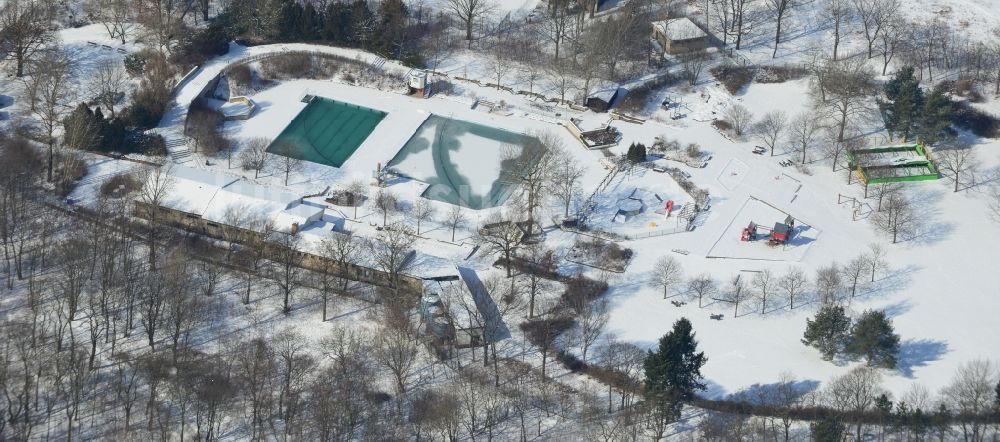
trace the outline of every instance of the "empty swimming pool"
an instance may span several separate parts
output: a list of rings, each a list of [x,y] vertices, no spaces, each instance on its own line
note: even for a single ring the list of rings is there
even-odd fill
[[[387,165],[395,173],[427,183],[428,187],[422,196],[477,210],[498,206],[507,199],[516,185],[509,177],[510,162],[524,163],[511,158],[519,158],[529,152],[538,152],[540,145],[538,138],[484,125],[431,114]],[[524,150],[529,144],[533,149]]]
[[[385,112],[315,96],[268,147],[267,152],[321,164],[339,167],[354,153],[386,115]]]

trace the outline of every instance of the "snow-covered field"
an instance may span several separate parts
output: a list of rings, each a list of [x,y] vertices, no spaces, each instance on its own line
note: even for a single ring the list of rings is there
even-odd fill
[[[753,299],[738,308],[723,299],[733,278],[767,270],[777,277],[797,268],[811,276],[824,267],[848,262],[878,244],[886,250],[888,266],[845,301],[851,315],[870,309],[886,310],[902,340],[898,368],[886,372],[885,386],[898,395],[917,383],[935,392],[950,382],[958,366],[973,359],[1000,359],[996,260],[1000,257],[1000,225],[985,208],[989,189],[1000,177],[1000,141],[961,135],[975,144],[979,181],[954,193],[948,179],[904,185],[916,208],[919,221],[916,231],[896,244],[872,227],[870,204],[859,184],[848,184],[844,168],[833,170],[818,141],[805,168],[785,167],[780,162],[799,158],[779,146],[774,156],[752,154],[757,139],[732,140],[710,125],[728,107],[739,102],[758,116],[774,110],[793,116],[811,111],[808,78],[773,84],[753,84],[734,95],[707,79],[694,86],[655,90],[650,96],[645,123],[613,121],[623,139],[608,151],[620,156],[632,142],[650,145],[658,138],[698,144],[710,159],[703,169],[659,159],[656,165],[678,167],[710,195],[709,208],[692,230],[660,235],[678,223],[655,212],[664,200],[674,200],[676,213],[694,201],[669,175],[645,169],[617,176],[608,184],[600,152],[585,149],[557,122],[578,117],[586,128],[603,125],[608,115],[572,110],[461,82],[455,95],[423,99],[327,80],[289,80],[248,96],[258,107],[250,120],[226,122],[223,134],[238,143],[234,159],[252,138],[274,138],[305,106],[300,97],[311,94],[385,111],[388,115],[341,168],[308,163],[285,183],[283,174],[268,170],[258,178],[223,159],[195,156],[186,165],[234,175],[298,195],[316,195],[358,179],[370,184],[373,171],[391,161],[431,115],[446,116],[516,133],[553,132],[583,170],[582,197],[594,194],[592,220],[597,229],[636,238],[619,242],[635,253],[625,273],[610,278],[610,319],[604,333],[651,349],[678,318],[690,318],[708,360],[704,368],[710,396],[720,397],[754,385],[774,384],[783,373],[791,373],[809,385],[820,385],[861,363],[847,360],[823,361],[817,351],[799,342],[807,320],[820,305],[809,292],[791,309],[786,298],[774,293],[764,305]],[[494,257],[476,247],[476,227],[492,210],[465,210],[468,222],[455,233],[441,221],[425,223],[416,244],[418,265],[411,272],[423,277],[460,265],[484,279],[501,274]],[[923,19],[941,19],[979,39],[998,38],[990,31],[1000,25],[1000,10],[993,0],[911,0],[905,10]],[[317,47],[303,44],[244,47],[233,44],[230,53],[207,62],[177,92],[175,102],[157,130],[168,138],[180,138],[188,103],[226,66],[246,56]],[[802,63],[826,45],[828,31],[809,13],[790,24],[789,38],[772,62],[768,35],[750,40],[742,54],[760,63]],[[498,181],[501,145],[470,136],[449,157],[475,194],[483,194]],[[321,195],[306,200],[327,207],[323,220],[301,231],[312,247],[335,229],[366,237],[376,236],[383,217],[369,206],[358,210],[326,203]],[[140,47],[134,44],[121,45],[102,36],[102,28],[90,26],[60,32],[66,50],[82,61],[80,79],[102,59],[116,60]],[[665,255],[680,261],[686,277],[709,275],[719,281],[719,293],[700,307],[682,283],[667,298],[650,281],[654,263]],[[390,180],[388,187],[400,200],[399,207],[412,207],[439,170],[428,149],[393,165],[410,177]],[[104,179],[145,166],[88,155],[89,174],[70,197],[79,204],[92,204]],[[783,247],[739,240],[740,231],[752,220],[768,228],[788,215],[798,219],[793,240]],[[564,252],[584,237],[553,227],[552,220],[562,215],[562,205],[548,200],[542,210],[546,246]],[[455,55],[441,70],[466,77],[488,78],[483,60],[469,50]],[[261,307],[232,313],[233,323],[218,325],[213,331],[242,327],[237,322],[279,321],[281,317]],[[367,307],[346,302],[334,308],[350,327],[373,325],[362,314]],[[525,359],[526,345],[514,319],[508,320],[512,335],[503,351]],[[524,15],[539,3],[532,0],[508,0],[500,3],[500,14]],[[296,320],[294,326],[316,341],[328,331],[327,323]],[[477,98],[507,103],[512,115],[489,113],[470,105]],[[643,214],[619,219],[618,209],[636,194],[643,201]],[[886,139],[876,117],[862,122],[870,145]],[[686,116],[675,120],[657,105],[667,96],[680,103]],[[378,57],[358,50],[323,47],[324,51],[369,61]],[[607,277],[592,269],[564,262],[560,270]],[[853,54],[862,49],[856,28],[842,50]],[[590,382],[581,376],[560,372],[561,381],[579,386]],[[992,97],[978,107],[997,112],[1000,100]],[[847,198],[860,199],[869,209],[856,213]],[[449,203],[431,201],[439,216],[450,210]],[[401,213],[387,215],[390,221],[412,222]],[[385,68],[402,73],[406,67],[389,61]],[[525,81],[514,76],[507,84],[525,88]],[[552,84],[535,86],[552,96]]]

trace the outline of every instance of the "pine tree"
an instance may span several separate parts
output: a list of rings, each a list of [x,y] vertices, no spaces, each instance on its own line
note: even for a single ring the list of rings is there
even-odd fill
[[[888,102],[882,104],[883,114],[885,121],[886,128],[889,132],[906,140],[911,136],[924,102],[923,92],[919,86],[919,82],[913,75],[914,71],[913,67],[906,67],[897,71],[894,78],[885,85],[884,89]]]
[[[645,380],[645,389],[647,396],[658,402],[674,420],[679,418],[682,402],[693,400],[695,391],[705,389],[700,370],[707,360],[703,352],[697,352],[697,342],[690,321],[682,317],[673,324],[673,329],[661,338],[657,352],[650,352],[644,362]]]
[[[932,145],[950,136],[949,132],[951,121],[953,105],[944,85],[939,85],[928,95],[921,108],[916,130],[918,136],[922,143]]]
[[[631,162],[634,163],[638,163],[646,161],[646,147],[641,143],[632,143],[629,147],[625,157]]]
[[[810,425],[810,431],[812,440],[816,442],[840,442],[845,430],[844,424],[835,418],[827,417]]]
[[[846,315],[843,307],[828,305],[822,307],[813,320],[807,319],[807,325],[801,343],[817,348],[821,353],[824,360],[832,360],[846,342],[848,332],[850,328],[850,319]]]
[[[862,356],[867,360],[869,366],[874,366],[886,368],[895,368],[900,345],[900,338],[894,332],[891,320],[887,318],[884,312],[868,310],[864,312],[851,329],[851,334],[845,349],[847,353],[857,357]]]

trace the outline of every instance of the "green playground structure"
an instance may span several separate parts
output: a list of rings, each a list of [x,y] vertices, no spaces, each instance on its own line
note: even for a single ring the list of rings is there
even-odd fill
[[[311,97],[307,105],[275,139],[266,150],[270,153],[336,167],[342,166],[367,138],[386,115],[385,112],[320,97]]]
[[[903,144],[853,150],[849,150],[846,154],[850,168],[865,185],[895,182],[906,182],[935,180],[939,178],[939,173],[925,147],[919,144]]]

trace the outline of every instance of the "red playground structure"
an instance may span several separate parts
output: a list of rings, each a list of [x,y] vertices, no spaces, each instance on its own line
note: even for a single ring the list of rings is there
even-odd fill
[[[665,204],[664,210],[665,214],[665,218],[669,218],[672,212],[672,211],[674,204],[673,200],[667,200]]]
[[[783,245],[790,239],[794,226],[794,219],[789,214],[786,218],[784,223],[780,222],[776,222],[773,228],[764,227],[752,221],[747,227],[742,230],[741,237],[741,241],[754,241],[761,237],[765,236],[769,238],[769,243],[773,245]],[[757,232],[760,230],[765,231],[766,235]]]

